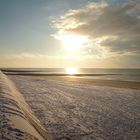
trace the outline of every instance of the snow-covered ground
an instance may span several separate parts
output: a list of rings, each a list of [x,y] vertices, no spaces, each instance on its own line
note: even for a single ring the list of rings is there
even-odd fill
[[[49,79],[45,78],[25,76],[9,76],[16,84],[17,87],[21,92],[32,109],[36,115],[53,136],[55,140],[102,140],[140,140],[140,90],[136,90],[120,88],[115,88],[102,86],[95,86],[92,84],[87,84],[79,82],[74,82],[62,80]]]

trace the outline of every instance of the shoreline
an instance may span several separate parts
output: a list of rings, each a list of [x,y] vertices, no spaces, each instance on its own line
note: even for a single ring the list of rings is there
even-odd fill
[[[58,77],[57,75],[57,77],[53,76],[39,76],[39,77],[51,79],[57,80],[61,80],[66,81],[64,80],[72,82],[77,82],[85,84],[91,84],[99,86],[106,86],[120,88],[127,88],[136,89],[140,89],[140,82],[126,81],[113,80],[97,79],[91,79],[84,77],[86,78],[81,78],[74,76],[66,76],[68,77],[62,76]],[[33,76],[31,77],[35,77],[37,76]]]
[[[22,74],[24,73],[20,74],[22,73],[10,74],[6,73],[6,75],[10,76],[11,75],[16,76],[20,76],[35,77],[45,78],[55,80],[67,81],[74,82],[76,82],[74,83],[79,82],[85,84],[91,84],[99,86],[106,86],[120,88],[125,88],[136,89],[140,89],[140,82],[130,81],[115,80],[105,79],[97,79],[93,77],[94,78],[88,78],[85,76],[79,76],[75,75],[71,76],[67,75],[58,75],[56,76],[55,74],[49,75],[32,74]],[[99,76],[101,75],[96,75]]]

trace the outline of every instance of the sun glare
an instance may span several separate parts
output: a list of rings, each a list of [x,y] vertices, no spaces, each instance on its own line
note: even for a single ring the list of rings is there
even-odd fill
[[[66,35],[61,36],[61,40],[63,44],[63,46],[67,49],[72,50],[76,50],[84,47],[84,43],[86,42],[86,37],[81,35],[68,34]]]
[[[65,69],[66,73],[66,74],[73,75],[78,73],[78,69],[76,68],[67,68]]]

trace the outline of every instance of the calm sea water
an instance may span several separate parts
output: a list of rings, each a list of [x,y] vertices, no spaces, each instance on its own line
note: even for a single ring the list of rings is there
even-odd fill
[[[87,75],[81,77],[84,78],[89,78],[106,79],[120,80],[127,81],[133,81],[140,82],[140,69],[107,69],[99,68],[101,69],[97,68],[79,68],[81,69],[77,69],[77,73],[80,74],[87,74]],[[63,74],[67,73],[66,70],[67,69],[61,68],[21,68],[23,69],[19,68],[9,68],[11,69],[7,69],[5,70],[21,71],[34,73],[49,74]],[[88,76],[88,74],[92,74],[94,75],[92,76]]]

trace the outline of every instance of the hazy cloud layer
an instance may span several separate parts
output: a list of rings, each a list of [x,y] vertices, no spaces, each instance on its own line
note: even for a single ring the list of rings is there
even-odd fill
[[[91,42],[98,39],[100,40],[100,47],[103,47],[110,52],[121,54],[128,53],[139,53],[140,51],[140,4],[139,0],[133,0],[131,1],[126,1],[125,3],[115,4],[110,4],[106,2],[96,3],[91,3],[85,7],[80,9],[68,11],[65,15],[61,17],[54,22],[55,28],[59,29],[58,30],[57,35],[59,35],[64,34],[68,32],[72,32],[85,35],[88,36],[91,41]],[[96,47],[96,45],[94,45],[89,49]]]

